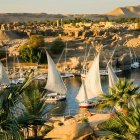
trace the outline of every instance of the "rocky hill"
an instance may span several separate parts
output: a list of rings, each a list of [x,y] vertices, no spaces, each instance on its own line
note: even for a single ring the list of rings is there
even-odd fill
[[[136,6],[132,6],[122,7],[117,8],[110,12],[106,14],[107,16],[118,17],[133,17],[140,18],[140,5]]]
[[[60,19],[67,18],[67,16],[59,14],[55,14],[39,13],[0,13],[0,22],[2,22],[6,23],[15,21],[17,22],[21,22],[36,21],[43,21],[47,19]]]
[[[121,7],[117,8],[114,10],[106,14],[98,15],[100,14],[71,14],[67,15],[59,14],[55,14],[39,13],[0,13],[0,22],[6,23],[16,21],[16,22],[20,22],[37,21],[43,21],[47,19],[51,20],[62,19],[69,19],[80,18],[84,18],[94,20],[104,19],[107,16],[111,18],[112,16],[112,18],[116,17],[114,18],[123,17],[135,17],[140,18],[140,5],[136,6]]]

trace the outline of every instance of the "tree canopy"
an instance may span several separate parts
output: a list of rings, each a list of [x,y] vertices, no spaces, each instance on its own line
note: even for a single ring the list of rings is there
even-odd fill
[[[32,46],[39,47],[43,47],[45,43],[44,40],[43,36],[39,35],[32,35],[29,40],[29,43],[28,44]]]
[[[60,54],[63,50],[65,46],[65,44],[62,40],[61,38],[58,38],[56,39],[52,42],[51,47],[50,49],[53,54]]]

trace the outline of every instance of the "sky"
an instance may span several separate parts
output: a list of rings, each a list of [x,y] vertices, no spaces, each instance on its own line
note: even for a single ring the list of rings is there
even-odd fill
[[[113,10],[114,8],[126,6],[131,6],[140,5],[140,0],[0,0],[0,13],[40,13],[59,14],[102,14],[107,13]]]

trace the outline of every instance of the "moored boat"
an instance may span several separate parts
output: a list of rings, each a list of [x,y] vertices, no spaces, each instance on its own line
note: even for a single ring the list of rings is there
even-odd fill
[[[8,87],[10,84],[10,80],[6,71],[6,70],[1,62],[0,63],[0,89],[2,89]]]
[[[47,53],[48,65],[48,77],[47,82],[45,88],[45,89],[49,91],[45,97],[45,102],[52,101],[58,101],[66,99],[66,94],[67,90],[62,78],[61,77],[57,69],[56,70],[56,66],[52,59],[48,53],[49,52],[45,52]]]
[[[99,53],[95,58],[84,80],[83,81],[78,93],[76,97],[77,101],[78,99],[79,107],[82,108],[88,108],[94,106],[96,103],[96,99],[97,99],[99,95],[103,93],[101,85],[100,77],[99,68]]]

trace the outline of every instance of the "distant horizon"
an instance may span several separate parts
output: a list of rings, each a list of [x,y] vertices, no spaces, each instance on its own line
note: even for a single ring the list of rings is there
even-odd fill
[[[136,6],[140,5],[140,1],[138,0],[88,0],[84,1],[78,0],[70,0],[72,1],[64,0],[39,0],[19,0],[21,1],[13,0],[1,0],[0,9],[0,13],[6,14],[7,13],[37,13],[56,14],[68,15],[73,14],[105,14],[113,10],[118,7],[135,6]]]

